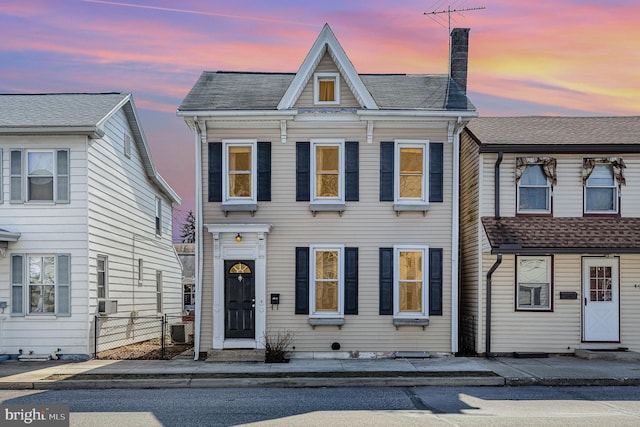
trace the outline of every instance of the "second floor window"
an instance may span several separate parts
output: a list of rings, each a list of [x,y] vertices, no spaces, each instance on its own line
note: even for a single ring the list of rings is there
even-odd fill
[[[223,166],[225,169],[223,176],[224,181],[223,186],[223,203],[255,203],[256,199],[256,181],[257,177],[256,172],[257,166],[256,145],[255,141],[241,141],[223,141],[224,150],[223,155]]]
[[[543,170],[543,166],[539,164],[532,164],[526,166],[522,174],[518,183],[518,213],[528,213],[541,212],[546,213],[550,212],[551,188],[550,183]]]
[[[326,141],[312,141],[313,148],[312,165],[314,183],[312,185],[312,196],[314,201],[343,201],[343,183],[344,179],[343,164],[343,141]]]
[[[70,181],[69,150],[27,150],[15,149],[10,152],[10,203],[22,203],[26,201],[39,202],[45,202],[68,203],[70,194],[69,185]]]
[[[427,203],[428,179],[427,169],[428,161],[427,141],[417,141],[413,142],[408,141],[396,143],[396,157],[397,161],[396,176],[396,201],[409,202]]]
[[[618,213],[618,186],[614,174],[612,164],[601,163],[603,164],[595,164],[592,171],[585,184],[584,195],[585,213]]]

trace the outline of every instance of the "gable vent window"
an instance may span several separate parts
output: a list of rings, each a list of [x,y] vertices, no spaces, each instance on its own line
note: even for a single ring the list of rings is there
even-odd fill
[[[125,157],[130,158],[131,158],[131,137],[127,134],[125,132],[124,137],[124,153]]]
[[[314,104],[340,104],[340,84],[339,73],[316,73],[314,76]]]

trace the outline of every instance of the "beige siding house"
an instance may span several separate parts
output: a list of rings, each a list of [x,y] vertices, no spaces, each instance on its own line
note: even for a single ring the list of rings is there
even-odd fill
[[[128,327],[130,332],[120,344],[136,341],[135,317],[154,316],[166,312],[181,313],[180,265],[172,245],[172,206],[181,200],[156,171],[130,94],[118,93],[78,94],[0,95],[0,295],[0,354],[87,356],[94,353],[95,316],[123,316],[131,321],[119,323]],[[100,328],[112,328],[114,323],[102,322]]]
[[[637,309],[640,299],[638,268],[640,258],[640,117],[487,117],[472,119],[461,136],[461,350],[465,352],[491,354],[532,353],[572,353],[579,349],[640,349],[640,316]]]
[[[391,357],[398,352],[456,353],[458,344],[458,136],[469,119],[478,115],[466,96],[468,29],[453,30],[452,75],[358,74],[329,26],[325,25],[296,73],[204,71],[177,111],[193,131],[199,163],[196,173],[198,234],[196,252],[196,358],[199,353],[219,353],[229,349],[263,350],[266,334],[293,331],[293,357]]]

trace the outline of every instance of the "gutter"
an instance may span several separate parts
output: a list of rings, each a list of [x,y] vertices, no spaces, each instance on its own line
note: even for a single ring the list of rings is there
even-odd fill
[[[485,144],[480,145],[479,153],[497,153],[501,152],[514,153],[529,153],[552,154],[600,154],[605,153],[609,154],[628,153],[640,153],[640,144],[601,144],[597,145],[593,144]]]
[[[491,357],[491,305],[492,275],[502,263],[502,254],[497,254],[497,258],[495,263],[492,266],[487,273],[486,277],[487,281],[486,298],[486,307],[485,314],[486,318],[485,323],[485,357]]]
[[[451,272],[451,283],[452,301],[451,306],[452,330],[451,343],[452,353],[457,353],[459,349],[459,297],[460,281],[459,266],[460,244],[459,240],[460,232],[460,223],[459,225],[460,211],[460,135],[468,121],[463,122],[462,117],[459,116],[454,128],[453,137],[453,169],[452,198],[453,202],[452,211],[452,249]]]

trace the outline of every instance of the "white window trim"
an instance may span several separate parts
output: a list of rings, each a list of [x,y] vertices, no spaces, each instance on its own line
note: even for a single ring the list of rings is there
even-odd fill
[[[516,256],[516,311],[552,311],[552,300],[553,296],[552,289],[552,279],[551,275],[553,258],[550,256]],[[520,260],[544,260],[546,264],[547,278],[547,282],[549,294],[548,307],[540,306],[534,306],[530,307],[524,306],[520,307],[520,279],[519,281],[520,273]]]
[[[23,171],[24,169],[23,178],[23,196],[25,200],[25,203],[40,204],[47,204],[56,203],[57,197],[58,174],[57,171],[57,149],[25,149],[23,159]],[[51,153],[53,161],[52,168],[52,177],[53,181],[52,198],[51,200],[33,200],[30,198],[29,185],[29,153]]]
[[[344,318],[344,255],[345,245],[311,245],[309,253],[310,258],[309,267],[309,280],[310,318]],[[328,250],[334,250],[338,251],[338,312],[316,312],[315,285],[316,270],[315,259],[315,254],[317,250],[327,251]]]
[[[57,318],[59,301],[58,292],[58,254],[47,254],[33,253],[24,255],[24,277],[23,299],[24,309],[24,315],[27,319],[29,317],[40,318]],[[38,258],[42,259],[47,257],[52,257],[54,262],[53,269],[55,275],[54,278],[54,312],[44,312],[46,313],[31,312],[31,288],[29,267],[30,259],[33,258]]]
[[[100,301],[109,299],[108,272],[108,257],[105,255],[98,255],[96,259],[96,272],[98,277],[100,273],[98,266],[98,261],[103,260],[104,262],[104,297],[97,296],[97,300]],[[98,288],[96,288],[96,295],[98,295]],[[97,284],[97,278],[96,280],[96,286]]]
[[[428,205],[429,197],[428,188],[429,190],[429,140],[397,139],[394,145],[394,202],[403,205],[412,205],[412,204],[424,206]],[[422,187],[421,198],[400,198],[400,148],[423,148],[423,168]]]
[[[223,166],[222,201],[223,204],[253,204],[257,203],[257,139],[222,139],[223,149],[223,157],[222,162]],[[229,197],[229,148],[234,146],[251,146],[251,188],[251,197]]]
[[[613,185],[609,186],[589,186],[589,179],[587,179],[583,187],[583,212],[587,214],[615,214],[619,213],[619,201],[620,187],[614,175],[613,180]],[[590,188],[601,188],[614,189],[613,202],[614,206],[614,210],[587,210],[587,190]],[[613,166],[609,163],[601,163],[604,165],[609,165],[613,170]]]
[[[526,185],[525,188],[547,188],[547,198],[546,202],[547,208],[545,209],[520,209],[520,190],[522,181],[522,177],[518,180],[517,184],[516,205],[517,213],[521,213],[525,214],[530,213],[551,213],[551,203],[552,191],[551,184],[549,178],[545,176],[546,180],[546,186],[538,185]],[[529,164],[525,167],[539,165],[541,164]]]
[[[311,174],[310,172],[311,200],[314,203],[327,203],[329,204],[344,203],[345,193],[345,139],[333,138],[319,138],[310,140],[311,146]],[[338,197],[321,197],[317,196],[316,177],[316,146],[339,146],[339,169],[338,173],[339,177],[338,188]]]
[[[154,209],[155,213],[154,220],[154,226],[155,232],[157,236],[162,236],[162,220],[163,222],[162,213],[163,208],[162,203],[162,199],[156,196],[154,203]]]
[[[335,105],[340,104],[340,73],[332,73],[327,72],[323,73],[314,73],[314,104],[319,105]],[[319,101],[319,82],[322,80],[331,80],[331,79],[335,81],[334,88],[334,101]]]
[[[428,319],[429,309],[429,262],[428,258],[429,252],[429,247],[424,245],[393,245],[393,264],[393,299],[394,305],[393,310],[395,319]],[[400,291],[399,287],[400,277],[400,253],[405,251],[422,251],[422,278],[423,282],[422,293],[422,312],[400,312]]]

